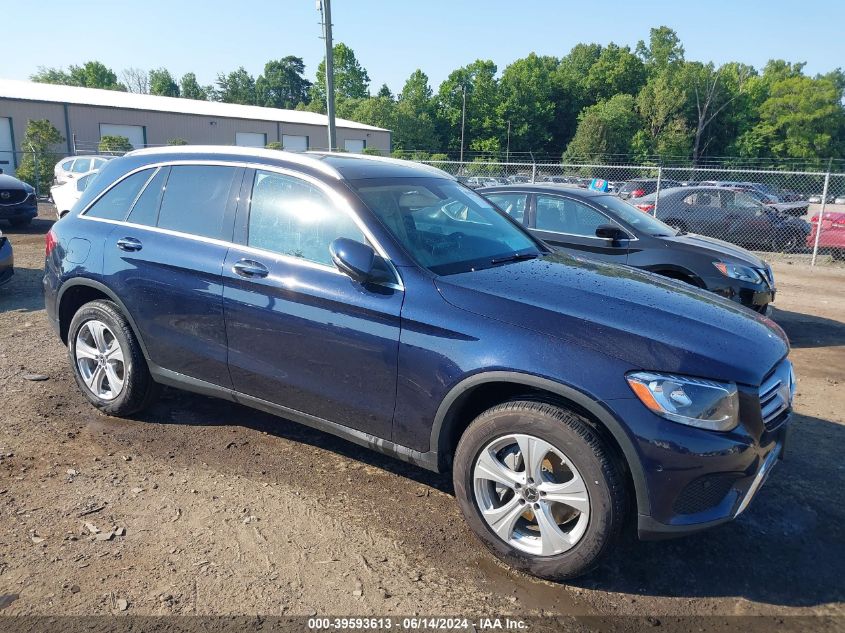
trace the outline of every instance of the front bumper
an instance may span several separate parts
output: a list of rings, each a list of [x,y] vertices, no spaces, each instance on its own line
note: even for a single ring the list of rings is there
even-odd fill
[[[786,405],[776,417],[764,422],[759,391],[750,387],[738,386],[740,401],[740,425],[730,432],[719,433],[678,424],[654,415],[636,399],[620,399],[607,402],[632,434],[639,460],[638,469],[642,475],[644,490],[638,489],[638,532],[641,539],[660,539],[700,531],[731,520],[744,511],[759,491],[771,470],[783,453],[790,424],[791,410]]]
[[[703,279],[706,289],[759,312],[764,312],[766,307],[775,300],[776,292],[773,282],[765,281],[758,283],[752,283],[716,275]]]
[[[19,203],[7,205],[0,204],[0,220],[6,220],[29,219],[37,217],[37,203],[34,198],[34,196],[30,196],[25,200]]]

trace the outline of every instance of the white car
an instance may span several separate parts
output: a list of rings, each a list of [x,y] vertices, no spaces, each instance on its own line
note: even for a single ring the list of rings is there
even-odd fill
[[[96,175],[99,170],[94,170],[84,174],[81,174],[76,178],[54,186],[50,188],[51,197],[56,208],[56,215],[58,220],[69,212]]]
[[[112,156],[70,156],[58,162],[54,169],[55,183],[60,184],[78,178],[87,173],[101,169],[105,162],[112,159]]]

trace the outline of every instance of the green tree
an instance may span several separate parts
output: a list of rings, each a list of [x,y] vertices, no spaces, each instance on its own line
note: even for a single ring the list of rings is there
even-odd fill
[[[553,79],[557,93],[555,120],[551,134],[552,138],[551,145],[557,148],[564,146],[571,140],[575,133],[579,114],[586,106],[594,104],[596,100],[589,92],[586,83],[586,79],[592,66],[598,61],[603,48],[598,44],[582,44],[575,45],[568,54],[561,59]]]
[[[149,71],[149,88],[150,94],[162,96],[176,97],[180,97],[180,89],[178,85],[167,69],[160,68]]]
[[[178,137],[166,140],[167,146],[182,146],[190,144],[186,139]]]
[[[637,107],[642,123],[642,129],[637,133],[632,146],[633,152],[641,159],[656,154],[668,156],[678,156],[674,152],[682,151],[680,155],[687,155],[685,148],[689,145],[689,141],[682,141],[682,137],[689,137],[684,112],[687,101],[687,95],[681,84],[673,80],[672,75],[667,72],[659,72],[648,81],[637,96]]]
[[[433,95],[428,76],[418,68],[409,77],[398,96],[396,108],[396,117],[393,129],[393,144],[395,148],[408,150],[419,149],[437,149],[440,145],[436,128]]]
[[[548,149],[551,142],[559,98],[558,87],[553,78],[559,63],[555,57],[541,56],[531,53],[526,57],[515,61],[504,69],[499,85],[499,95],[498,116],[506,128],[510,121],[510,146],[513,151],[538,151]]]
[[[362,123],[391,130],[395,128],[396,120],[396,104],[392,99],[385,97],[370,97],[362,99],[347,99],[339,104],[338,115]]]
[[[463,91],[466,90],[465,148],[478,147],[491,147],[494,139],[499,145],[506,132],[497,113],[499,87],[496,79],[497,67],[491,60],[477,60],[471,64],[453,71],[441,85],[438,91],[438,120],[441,136],[447,140],[449,149],[459,149],[460,143],[463,97]]]
[[[650,36],[648,44],[641,40],[636,47],[636,52],[643,60],[651,73],[660,72],[677,66],[684,61],[684,49],[676,32],[667,26],[650,29]]]
[[[385,97],[391,99],[395,98],[390,90],[390,89],[386,83],[384,83],[379,90],[376,95],[378,97]]]
[[[786,77],[773,82],[767,99],[760,105],[760,122],[750,131],[745,141],[755,154],[780,158],[815,159],[831,157],[842,157],[845,153],[843,138],[845,131],[845,113],[842,106],[842,95],[840,87],[829,78],[813,78],[799,75]]]
[[[47,192],[53,179],[53,166],[61,155],[55,151],[57,145],[63,143],[65,139],[54,125],[48,119],[28,120],[21,146],[24,152],[21,162],[16,171],[17,177],[35,187],[39,195]]]
[[[71,65],[66,73],[62,68],[49,68],[39,67],[39,71],[30,77],[34,81],[44,83],[51,83],[93,88],[126,91],[126,86],[118,82],[116,74],[99,61],[89,61],[81,66]]]
[[[598,58],[588,71],[585,78],[585,86],[588,93],[596,100],[606,100],[617,94],[623,93],[633,95],[637,95],[646,80],[646,71],[644,63],[626,47],[620,47],[612,43],[603,48]]]
[[[627,157],[631,152],[633,138],[640,126],[640,121],[636,111],[636,100],[632,95],[619,94],[606,101],[600,102],[585,109],[579,117],[579,123],[574,137],[567,147],[563,160],[569,162],[613,160],[615,158]]]
[[[265,65],[263,74],[258,77],[255,87],[257,105],[280,108],[293,109],[300,103],[308,101],[308,94],[311,83],[303,77],[304,69],[304,63],[301,57],[287,56],[281,59],[268,61]]]
[[[101,137],[98,146],[98,151],[102,153],[110,153],[121,154],[127,152],[132,151],[134,148],[127,137],[118,135],[107,135]]]
[[[219,74],[217,80],[217,89],[215,92],[215,99],[222,102],[249,105],[256,105],[256,83],[254,77],[247,72],[245,68],[241,66],[238,69],[227,74]]]
[[[192,72],[188,72],[181,78],[180,85],[180,96],[184,98],[199,100],[208,100],[209,96],[213,93],[213,88],[209,86],[207,87],[200,86],[197,80],[196,75]]]
[[[265,146],[266,149],[283,150],[284,148],[282,143],[278,141],[274,141],[267,143]]]
[[[369,84],[370,80],[367,72],[358,61],[352,49],[343,43],[339,43],[333,46],[333,62],[335,97],[337,103],[347,99],[362,99],[369,96]],[[318,110],[324,112],[326,107],[325,58],[319,64],[315,81],[311,88],[311,101]]]

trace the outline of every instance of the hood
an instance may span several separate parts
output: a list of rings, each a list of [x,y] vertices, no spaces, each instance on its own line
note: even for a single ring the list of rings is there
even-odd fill
[[[4,189],[19,190],[28,190],[27,185],[21,181],[7,174],[0,174],[0,188]]]
[[[676,247],[690,247],[701,253],[708,252],[713,256],[714,260],[730,261],[730,263],[739,263],[756,268],[766,268],[766,262],[751,252],[739,246],[717,239],[700,235],[687,233],[682,235],[660,238]]]
[[[444,299],[458,308],[520,327],[525,327],[617,358],[638,369],[678,373],[757,386],[774,365],[788,353],[788,342],[782,330],[770,320],[714,294],[637,269],[581,259],[560,252],[537,259],[437,278],[436,285]]]

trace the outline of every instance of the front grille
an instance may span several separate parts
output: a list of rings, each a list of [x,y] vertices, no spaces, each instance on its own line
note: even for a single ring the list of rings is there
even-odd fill
[[[778,427],[786,418],[791,408],[794,384],[792,369],[790,361],[784,361],[766,381],[759,388],[759,398],[763,422],[767,429],[771,431]]]
[[[709,509],[719,504],[729,492],[733,484],[741,475],[725,473],[709,475],[696,479],[686,486],[673,504],[673,508],[676,513],[684,515],[696,514]]]
[[[24,201],[28,197],[28,192],[18,189],[0,189],[0,205],[8,205],[17,204]]]

